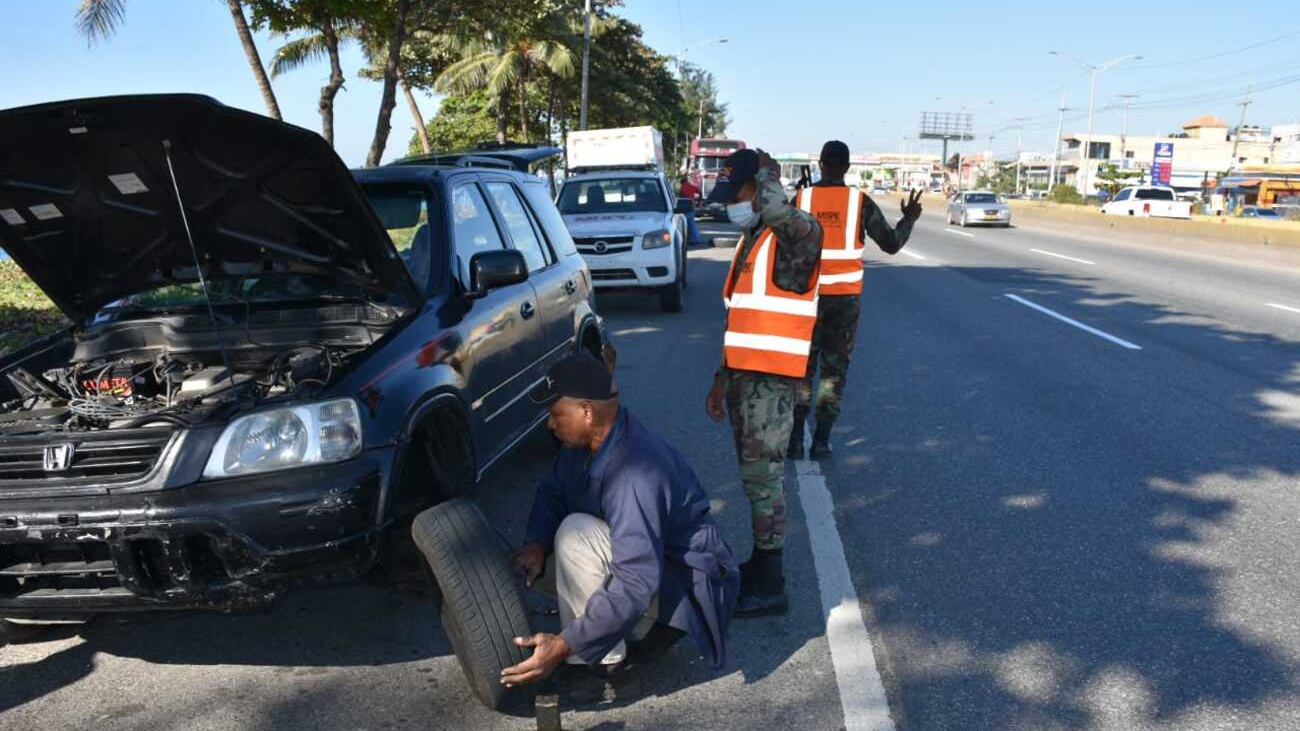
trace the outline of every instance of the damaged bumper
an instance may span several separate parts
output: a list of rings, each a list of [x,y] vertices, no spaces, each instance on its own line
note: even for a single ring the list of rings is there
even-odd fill
[[[348,462],[188,485],[152,492],[25,500],[11,499],[0,502],[0,616],[52,618],[93,612],[196,608],[230,610],[270,603],[298,584],[356,578],[370,569],[377,559],[383,525],[379,507],[394,456],[393,448],[371,450]]]

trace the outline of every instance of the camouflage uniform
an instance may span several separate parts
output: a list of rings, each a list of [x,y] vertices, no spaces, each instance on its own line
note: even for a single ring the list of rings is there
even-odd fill
[[[854,348],[860,313],[860,295],[822,295],[819,299],[817,325],[815,329],[807,377],[799,383],[794,418],[795,428],[802,428],[812,407],[812,386],[815,373],[820,375],[817,391],[815,421],[827,428],[837,420],[841,412],[841,402]],[[893,255],[903,248],[910,236],[914,220],[904,217],[891,229],[880,207],[867,196],[862,220],[863,238],[869,238],[885,253]],[[817,186],[843,185],[843,180],[822,180]]]
[[[715,383],[725,383],[727,409],[734,434],[743,488],[751,504],[755,549],[776,550],[783,548],[785,507],[783,490],[785,450],[793,423],[793,412],[799,378],[727,368],[724,363],[715,376]],[[774,282],[777,286],[790,292],[805,293],[820,263],[822,230],[813,217],[787,204],[777,172],[761,168],[756,176],[761,220],[745,233],[738,256],[743,262],[765,228],[772,228],[777,242]],[[740,276],[738,266],[733,276]]]

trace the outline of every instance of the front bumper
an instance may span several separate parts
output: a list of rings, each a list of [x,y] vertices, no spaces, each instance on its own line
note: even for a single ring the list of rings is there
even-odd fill
[[[652,288],[673,284],[678,274],[673,246],[662,248],[660,256],[641,251],[637,251],[620,254],[585,257],[590,271],[593,285],[597,290],[606,289]]]
[[[396,450],[392,447],[371,450],[348,462],[182,486],[159,491],[61,498],[11,499],[0,502],[0,616],[49,619],[110,611],[198,608],[233,610],[274,602],[290,588],[307,583],[355,578],[369,570],[377,560],[383,527],[378,510]]]

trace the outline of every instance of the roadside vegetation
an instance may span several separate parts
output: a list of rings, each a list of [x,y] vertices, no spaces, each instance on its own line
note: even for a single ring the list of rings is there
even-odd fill
[[[49,334],[67,326],[69,322],[45,295],[12,260],[1,260],[0,265],[0,356],[36,338]]]

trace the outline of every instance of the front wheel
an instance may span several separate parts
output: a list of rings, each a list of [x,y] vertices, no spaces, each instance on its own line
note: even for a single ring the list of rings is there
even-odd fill
[[[967,215],[964,211],[961,215],[960,224],[961,227],[964,228],[968,227],[968,220]]]

